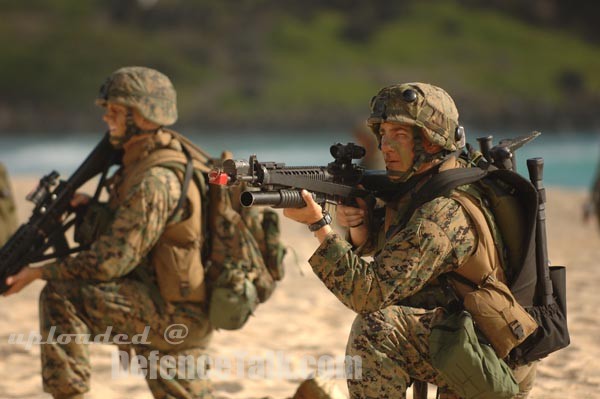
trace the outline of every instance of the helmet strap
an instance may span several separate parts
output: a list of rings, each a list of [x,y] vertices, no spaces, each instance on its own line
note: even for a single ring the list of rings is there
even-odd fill
[[[161,128],[161,126],[155,129],[141,129],[135,122],[133,116],[133,111],[130,107],[127,109],[126,120],[126,130],[125,134],[122,139],[121,144],[127,143],[132,137],[144,134],[154,134],[158,132]]]
[[[413,149],[414,155],[413,162],[410,168],[406,171],[402,172],[390,170],[387,170],[387,175],[392,177],[392,182],[403,183],[415,175],[422,165],[433,161],[439,159],[443,162],[456,153],[455,151],[442,150],[436,153],[431,154],[426,151],[423,142],[423,136],[419,127],[412,126],[414,146]]]

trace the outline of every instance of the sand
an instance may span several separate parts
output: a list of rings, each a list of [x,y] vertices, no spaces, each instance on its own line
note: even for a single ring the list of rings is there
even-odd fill
[[[218,368],[224,371],[214,384],[218,394],[226,398],[255,398],[270,396],[277,399],[291,396],[300,382],[311,372],[310,364],[327,365],[334,384],[343,392],[347,392],[344,380],[335,378],[341,367],[338,363],[344,353],[347,338],[354,314],[337,300],[314,275],[306,261],[317,246],[317,242],[303,226],[284,220],[282,228],[285,241],[291,250],[286,260],[286,276],[268,302],[261,305],[242,331],[216,331],[211,346],[211,357],[222,362]],[[572,343],[568,348],[551,355],[540,363],[537,380],[530,398],[600,398],[600,319],[595,308],[600,304],[600,271],[598,267],[600,256],[600,235],[595,223],[583,225],[581,221],[581,207],[586,196],[585,192],[553,188],[548,192],[548,234],[552,264],[567,266],[568,316]],[[38,333],[38,295],[44,284],[38,281],[17,295],[0,299],[0,398],[50,398],[42,391],[39,345],[10,344],[11,334],[24,334],[25,338]],[[95,399],[114,398],[152,398],[141,375],[116,376],[119,370],[115,365],[116,349],[110,345],[92,344],[90,348],[93,371],[90,391],[86,397]],[[16,197],[22,199],[35,183],[33,178],[18,178],[13,181]],[[31,206],[19,201],[20,221],[28,219]]]

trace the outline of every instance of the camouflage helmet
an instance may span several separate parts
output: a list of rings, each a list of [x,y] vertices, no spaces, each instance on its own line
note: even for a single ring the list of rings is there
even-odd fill
[[[137,109],[144,118],[154,123],[164,126],[172,125],[177,119],[176,91],[168,77],[160,72],[150,68],[133,66],[120,68],[110,75],[100,89],[96,104],[104,106],[108,101]]]
[[[439,145],[448,151],[454,151],[464,146],[464,132],[458,121],[459,114],[454,102],[447,92],[440,88],[429,84],[416,82],[388,86],[380,90],[372,99],[370,104],[371,114],[366,122],[379,140],[379,125],[384,122],[395,122],[421,128],[424,135],[431,143]]]

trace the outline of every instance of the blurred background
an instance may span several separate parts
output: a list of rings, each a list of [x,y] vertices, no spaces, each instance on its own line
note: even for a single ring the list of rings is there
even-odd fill
[[[457,103],[469,142],[476,144],[476,138],[493,134],[495,141],[540,130],[543,135],[517,152],[520,172],[526,176],[525,159],[536,156],[545,158],[545,186],[553,186],[548,195],[548,232],[552,263],[568,265],[569,319],[573,345],[541,363],[532,399],[598,398],[600,346],[597,339],[600,321],[596,315],[600,292],[598,225],[581,223],[582,209],[597,169],[600,149],[600,1],[581,0],[32,0],[22,1],[0,0],[0,160],[11,174],[20,222],[30,215],[31,205],[23,199],[39,178],[55,169],[66,179],[93,148],[105,130],[101,111],[93,102],[107,76],[123,65],[141,65],[155,68],[170,76],[178,92],[180,119],[174,127],[217,157],[223,149],[232,150],[237,159],[256,153],[260,161],[282,161],[290,165],[323,165],[330,161],[329,146],[336,142],[366,142],[370,136],[365,126],[370,98],[383,86],[410,81],[430,82],[447,90]],[[242,349],[251,355],[277,348],[298,358],[307,354],[342,354],[353,315],[329,293],[304,262],[315,248],[302,225],[283,222],[283,237],[295,251],[287,256],[287,276],[271,301],[262,307],[244,332],[218,333],[213,346],[218,355]],[[20,295],[5,299],[0,310],[0,365],[0,398],[47,398],[42,393],[37,344],[31,352],[7,343],[8,333],[38,331],[37,300],[43,282]],[[110,376],[110,347],[93,345],[94,378],[92,398],[147,398],[149,394],[142,380],[115,381]],[[247,380],[217,382],[217,389],[236,398],[291,395],[300,381]],[[289,323],[291,315],[301,315]]]
[[[442,0],[434,1],[264,0],[242,1],[191,0],[32,0],[25,2],[0,0],[0,159],[13,175],[45,173],[51,167],[67,175],[84,158],[104,130],[100,110],[92,104],[99,87],[111,72],[124,65],[142,65],[155,68],[170,76],[178,92],[180,119],[174,127],[216,155],[224,148],[232,149],[238,158],[257,152],[259,159],[301,164],[329,161],[329,145],[337,141],[356,141],[357,132],[363,131],[370,98],[383,86],[406,81],[425,81],[441,86],[455,99],[470,141],[490,133],[497,139],[541,130],[544,134],[522,151],[521,160],[534,155],[546,157],[548,184],[587,188],[592,182],[599,149],[600,111],[600,3],[581,0]]]

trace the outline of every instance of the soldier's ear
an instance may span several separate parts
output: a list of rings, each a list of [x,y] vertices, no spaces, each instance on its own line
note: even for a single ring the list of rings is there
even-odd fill
[[[437,144],[432,143],[426,136],[420,128],[420,135],[421,133],[423,147],[426,153],[431,154],[435,154],[443,150],[443,149],[444,148]]]
[[[161,126],[155,123],[150,121],[141,115],[137,109],[134,108],[132,109],[133,113],[133,119],[136,124],[140,129],[145,130],[155,130],[161,127]]]

